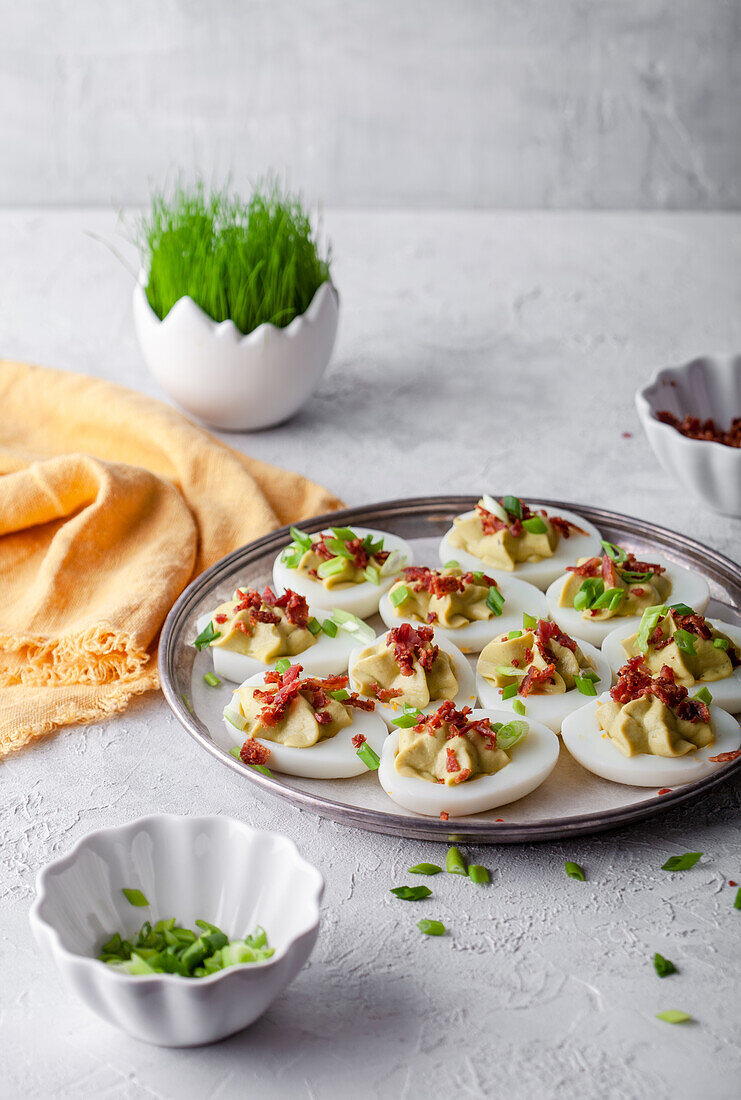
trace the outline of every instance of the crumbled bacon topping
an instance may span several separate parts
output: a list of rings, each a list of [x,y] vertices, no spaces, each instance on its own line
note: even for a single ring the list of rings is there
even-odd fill
[[[225,613],[220,613],[214,616],[214,621],[218,624],[222,624],[226,622],[228,617]]]
[[[539,619],[536,625],[534,633],[542,653],[544,648],[552,658],[548,643],[553,641],[575,653],[577,646],[575,640],[561,630],[559,626],[553,621],[546,619]]]
[[[707,723],[711,720],[708,708],[704,702],[695,698],[690,698],[687,689],[676,682],[673,669],[667,665],[663,665],[658,676],[654,677],[643,664],[643,657],[639,655],[629,660],[619,671],[617,684],[610,690],[611,697],[621,706],[649,694],[655,696],[669,709],[674,711],[678,718],[694,723],[698,722]]]
[[[312,677],[300,678],[300,674],[303,670],[301,664],[293,664],[282,674],[274,670],[266,672],[264,680],[273,690],[254,689],[253,696],[264,704],[259,715],[260,724],[270,727],[277,725],[285,716],[293,700],[300,694],[308,701],[315,713],[316,720],[320,725],[332,723],[332,715],[325,708],[331,703],[328,692],[345,689],[348,682],[347,675],[337,675],[320,679]],[[361,699],[356,693],[350,693],[346,699],[341,700],[343,705],[363,710],[372,711],[375,705],[372,700]]]
[[[633,553],[628,553],[626,559],[618,563],[614,562],[608,554],[587,559],[579,565],[565,567],[566,571],[573,573],[577,576],[595,578],[602,577],[606,588],[618,587],[619,581],[623,573],[650,574],[661,574],[666,571],[664,567],[656,563],[643,562],[636,559]]]
[[[357,569],[364,570],[372,559],[380,566],[388,559],[390,551],[379,550],[370,556],[363,539],[358,537],[344,541],[344,546],[352,556],[352,561]],[[331,536],[319,535],[312,543],[312,548],[318,556],[327,561],[336,556],[335,552],[327,546],[326,539]]]
[[[734,418],[729,429],[725,430],[718,427],[714,419],[710,418],[703,420],[701,418],[687,415],[681,420],[674,414],[666,410],[662,410],[655,415],[660,422],[670,425],[685,436],[698,440],[716,442],[728,446],[737,448],[741,447],[741,417]]]
[[[457,709],[453,700],[445,700],[435,712],[422,716],[413,730],[417,733],[427,732],[432,737],[443,725],[447,726],[446,741],[458,736],[469,736],[477,734],[486,740],[488,748],[493,750],[496,746],[496,735],[487,719],[470,720],[471,708],[467,706]]]
[[[498,588],[497,582],[487,575],[481,574],[480,580],[476,580],[472,571],[457,575],[419,566],[403,568],[404,582],[416,592],[425,591],[436,597],[441,597],[458,592],[463,592],[469,585],[478,584],[484,586]]]
[[[534,510],[520,498],[522,517],[515,517],[508,523],[487,510],[482,504],[477,503],[476,512],[481,522],[484,535],[492,535],[503,529],[507,528],[512,536],[517,538],[522,536],[525,530],[522,521],[538,516],[548,523],[564,538],[569,538],[572,533],[583,534],[587,533],[574,523],[559,516],[549,516],[544,509]]]
[[[309,618],[308,606],[304,597],[289,589],[279,598],[268,585],[261,594],[255,589],[237,590],[237,601],[233,609],[233,614],[247,611],[250,627],[259,622],[275,625],[280,622],[280,616],[272,609],[279,608],[283,610],[289,623],[299,627],[306,628]],[[242,620],[242,626],[235,625],[245,632],[249,632]],[[225,617],[216,621],[227,621]]]
[[[454,750],[449,747],[446,747],[446,770],[450,773],[458,772],[461,770],[460,765],[455,754]]]
[[[539,669],[536,665],[531,665],[523,679],[520,682],[518,688],[518,694],[525,697],[535,692],[536,694],[538,688],[552,680],[556,671],[555,663],[550,663],[543,669]]]
[[[439,816],[441,820],[447,822],[449,819],[449,813],[445,811],[441,811]]]
[[[386,703],[404,694],[403,689],[382,688],[378,683],[373,682],[369,686],[372,693],[381,703]]]
[[[430,671],[439,653],[439,647],[432,642],[434,633],[431,627],[427,626],[412,627],[410,623],[405,623],[389,631],[386,642],[387,646],[392,647],[394,658],[402,675],[407,676],[413,675],[413,666],[415,659],[425,671]]]
[[[270,757],[271,754],[270,749],[249,737],[244,743],[240,751],[240,758],[245,764],[254,765],[265,765]]]
[[[358,733],[352,737],[352,744],[355,749],[360,749],[362,745],[366,742],[366,738],[364,734]]]
[[[712,757],[707,758],[711,762],[722,762],[722,763],[734,761],[741,756],[741,749],[725,752],[724,752]],[[735,885],[735,883],[731,883],[731,885]]]

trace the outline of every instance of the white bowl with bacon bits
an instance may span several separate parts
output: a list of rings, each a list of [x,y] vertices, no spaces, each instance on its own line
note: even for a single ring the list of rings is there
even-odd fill
[[[442,538],[439,549],[440,562],[457,561],[464,569],[483,570],[499,580],[513,575],[544,590],[578,557],[589,557],[599,552],[601,535],[597,528],[578,514],[563,508],[534,508],[516,496],[506,495],[499,500],[485,493],[474,509],[455,518],[452,526]]]
[[[592,698],[609,688],[612,681],[612,673],[608,662],[598,649],[587,642],[567,635],[553,621],[540,619],[531,628],[512,631],[493,640],[480,654],[476,674],[476,688],[479,699],[484,706],[502,708],[538,721],[558,733],[566,716],[584,706]]]
[[[702,613],[709,602],[709,585],[702,576],[652,553],[650,562],[636,560],[635,556],[621,547],[602,541],[603,554],[572,562],[563,575],[555,580],[546,593],[550,615],[565,632],[599,646],[617,625],[630,625],[637,631],[643,612],[648,608],[664,604],[690,607]]]
[[[410,712],[425,714],[437,709],[440,704],[450,700],[457,706],[472,706],[476,701],[474,677],[470,664],[459,648],[428,626],[413,627],[406,622],[375,639],[372,643],[355,649],[351,654],[348,671],[351,688],[363,698],[374,700],[379,714],[392,726],[400,714]]]
[[[539,618],[547,616],[547,604],[544,594],[531,584],[509,577],[505,580],[497,580],[482,571],[465,571],[452,563],[441,571],[422,567],[408,567],[380,600],[379,612],[387,627],[392,628],[405,621],[413,626],[433,625],[438,635],[453,642],[464,652],[479,652],[494,636],[522,625],[524,614]]]
[[[651,676],[639,656],[630,660],[620,671],[614,688],[567,717],[563,724],[562,737],[568,751],[584,768],[609,781],[633,786],[670,788],[711,776],[719,767],[741,756],[741,728],[737,720],[719,707],[709,704],[710,694],[705,686],[691,696],[683,686],[677,683],[670,668],[662,669],[660,676]]]
[[[341,614],[336,619],[320,609],[311,609],[303,596],[291,591],[276,593],[267,585],[262,593],[246,586],[236,590],[231,598],[197,620],[198,635],[194,641],[195,648],[209,651],[215,674],[238,684],[272,667],[281,658],[299,659],[306,673],[315,676],[326,676],[346,671],[351,650],[358,644],[358,633],[366,625],[353,617]]]
[[[395,535],[373,529],[338,527],[330,527],[319,533],[309,534],[295,527],[289,528],[292,540],[277,556],[273,569],[274,582],[279,589],[291,589],[303,595],[313,608],[338,609],[364,619],[377,612],[381,596],[390,588],[402,568],[413,562],[413,553],[409,543]]]
[[[329,779],[354,777],[375,769],[387,732],[386,724],[376,712],[373,701],[360,698],[347,689],[347,676],[320,678],[304,675],[299,664],[280,664],[277,670],[251,677],[236,690],[224,711],[224,724],[234,742],[233,754],[251,766],[309,778]]]
[[[458,709],[450,702],[413,724],[391,732],[383,746],[378,774],[381,785],[392,800],[412,812],[427,816],[459,817],[488,811],[527,796],[548,778],[559,757],[559,742],[555,734],[543,724],[531,720],[515,719],[506,712],[494,709]]]

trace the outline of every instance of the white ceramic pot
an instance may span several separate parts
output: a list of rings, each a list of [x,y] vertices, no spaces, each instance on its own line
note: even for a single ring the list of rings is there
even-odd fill
[[[102,1018],[141,1040],[163,1046],[193,1046],[217,1041],[253,1023],[287,986],[308,959],[317,937],[323,881],[319,872],[301,857],[292,841],[276,833],[262,832],[228,817],[187,817],[155,815],[118,827],[94,831],[81,839],[68,855],[47,865],[38,875],[36,900],[30,911],[30,922],[39,946],[49,952],[66,983]],[[276,953],[263,962],[232,966],[203,978],[188,978],[175,974],[133,975],[120,972],[95,958],[101,946],[116,930],[130,938],[145,921],[172,917],[191,929],[198,917],[219,925],[230,937],[241,938],[262,924]],[[145,908],[133,908],[121,894],[124,887],[140,888],[150,904]]]
[[[244,336],[230,319],[217,324],[188,295],[178,300],[162,321],[151,308],[140,280],[134,289],[133,310],[136,331],[146,363],[163,388],[181,407],[209,425],[226,430],[251,430],[273,426],[293,416],[314,391],[330,360],[336,336],[339,312],[339,296],[329,280],[319,287],[306,312],[282,329],[266,323]]]
[[[722,428],[727,428],[734,417],[741,416],[741,357],[717,357],[700,358],[679,366],[658,371],[646,386],[637,391],[635,400],[639,417],[652,448],[665,470],[704,501],[711,508],[727,515],[741,517],[741,448],[733,448],[721,443],[698,440],[684,436],[673,427],[658,420],[655,414],[665,409],[682,419],[688,414],[703,419],[712,418]]]

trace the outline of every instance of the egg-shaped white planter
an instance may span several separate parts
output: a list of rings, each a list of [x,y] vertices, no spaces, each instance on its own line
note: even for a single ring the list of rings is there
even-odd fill
[[[319,287],[307,310],[283,329],[266,323],[244,336],[232,321],[215,322],[188,295],[178,300],[162,321],[152,310],[141,281],[135,286],[133,301],[135,327],[146,363],[167,394],[190,413],[211,426],[228,430],[252,430],[275,425],[293,416],[314,391],[329,362],[337,331],[340,298],[329,280]]]

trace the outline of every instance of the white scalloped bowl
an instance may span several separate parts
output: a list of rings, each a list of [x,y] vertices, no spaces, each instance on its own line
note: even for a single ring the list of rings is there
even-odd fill
[[[294,978],[309,957],[317,938],[323,882],[320,872],[301,857],[293,842],[277,833],[262,832],[231,818],[155,815],[118,827],[94,831],[81,839],[68,855],[47,865],[37,877],[37,896],[30,912],[30,922],[38,944],[50,953],[66,982],[102,1018],[140,1040],[162,1046],[192,1046],[213,1042],[239,1031],[257,1019]],[[191,929],[199,917],[218,925],[232,938],[243,937],[262,924],[276,953],[264,962],[230,967],[208,977],[193,979],[171,974],[133,976],[119,972],[94,958],[113,931],[133,935],[145,921],[173,917]],[[121,893],[123,887],[140,887],[151,905],[147,908],[132,907]]]
[[[330,360],[336,336],[339,313],[339,295],[329,280],[319,287],[305,313],[293,319],[284,329],[266,323],[244,336],[231,320],[216,323],[188,296],[179,299],[162,321],[152,310],[140,278],[133,292],[133,310],[136,333],[147,365],[162,387],[181,407],[209,425],[226,430],[254,430],[278,424],[294,415],[315,390]]]
[[[656,420],[656,413],[666,409],[681,418],[687,415],[714,419],[719,426],[727,428],[734,417],[741,416],[741,357],[717,357],[700,358],[679,366],[658,371],[647,385],[636,392],[636,406],[643,428],[656,455],[665,470],[704,501],[710,508],[727,515],[741,517],[741,449],[718,443],[688,438],[669,425]]]

